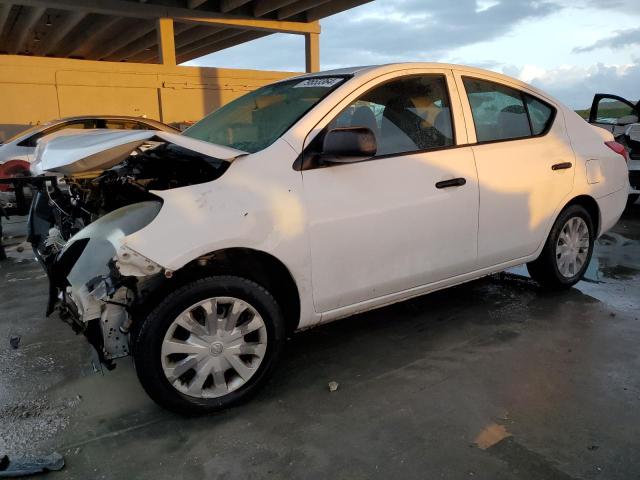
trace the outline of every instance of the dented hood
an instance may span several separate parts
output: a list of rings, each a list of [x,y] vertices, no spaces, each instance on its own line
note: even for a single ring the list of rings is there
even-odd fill
[[[230,162],[239,156],[248,154],[243,151],[187,137],[180,134],[162,131],[140,130],[117,131],[105,129],[82,131],[67,131],[63,134],[42,139],[38,144],[34,162],[40,172],[51,172],[63,174],[74,174],[107,169],[123,161],[135,149],[147,142],[152,141],[171,143],[211,157]]]

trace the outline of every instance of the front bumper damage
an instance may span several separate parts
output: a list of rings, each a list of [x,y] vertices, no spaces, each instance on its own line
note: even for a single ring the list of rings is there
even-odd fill
[[[142,284],[151,281],[164,271],[163,267],[127,247],[125,243],[125,237],[143,228],[153,220],[161,208],[161,201],[148,201],[130,205],[114,211],[97,220],[75,235],[46,267],[50,283],[50,297],[47,315],[51,314],[57,307],[62,319],[71,325],[76,332],[84,334],[95,349],[101,362],[109,368],[114,367],[113,360],[128,355],[130,351],[131,310],[139,299]]]

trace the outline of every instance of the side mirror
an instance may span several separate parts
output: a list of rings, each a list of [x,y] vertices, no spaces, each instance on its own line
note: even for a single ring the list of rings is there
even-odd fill
[[[325,135],[321,157],[322,161],[329,163],[352,163],[368,159],[376,155],[377,149],[377,143],[376,138],[371,129],[364,127],[348,127],[346,128],[336,128],[331,130]]]
[[[618,118],[616,122],[618,126],[623,126],[628,125],[634,123],[638,123],[639,119],[637,115],[628,115]]]

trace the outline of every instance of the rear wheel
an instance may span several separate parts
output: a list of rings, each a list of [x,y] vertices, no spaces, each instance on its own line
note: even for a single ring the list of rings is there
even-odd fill
[[[527,264],[527,268],[532,278],[546,288],[559,289],[569,288],[581,279],[588,266],[592,255],[595,238],[593,220],[587,211],[580,205],[571,205],[561,212],[553,226],[545,245],[538,259]]]
[[[181,414],[191,415],[208,413],[223,409],[244,401],[257,392],[272,373],[283,349],[285,338],[285,323],[280,309],[272,295],[261,286],[244,278],[228,276],[206,278],[187,284],[171,294],[143,320],[134,347],[134,358],[137,374],[144,388],[154,401],[163,407]]]

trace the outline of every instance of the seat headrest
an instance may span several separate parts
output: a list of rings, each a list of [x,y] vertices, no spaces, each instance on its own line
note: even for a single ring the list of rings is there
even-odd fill
[[[434,128],[448,140],[453,140],[453,135],[451,121],[451,117],[449,108],[444,108],[439,112],[435,118],[434,123]]]
[[[372,110],[367,106],[364,105],[357,108],[354,113],[350,122],[352,127],[365,127],[371,129],[376,136],[378,133],[378,127],[376,119],[374,114]]]

